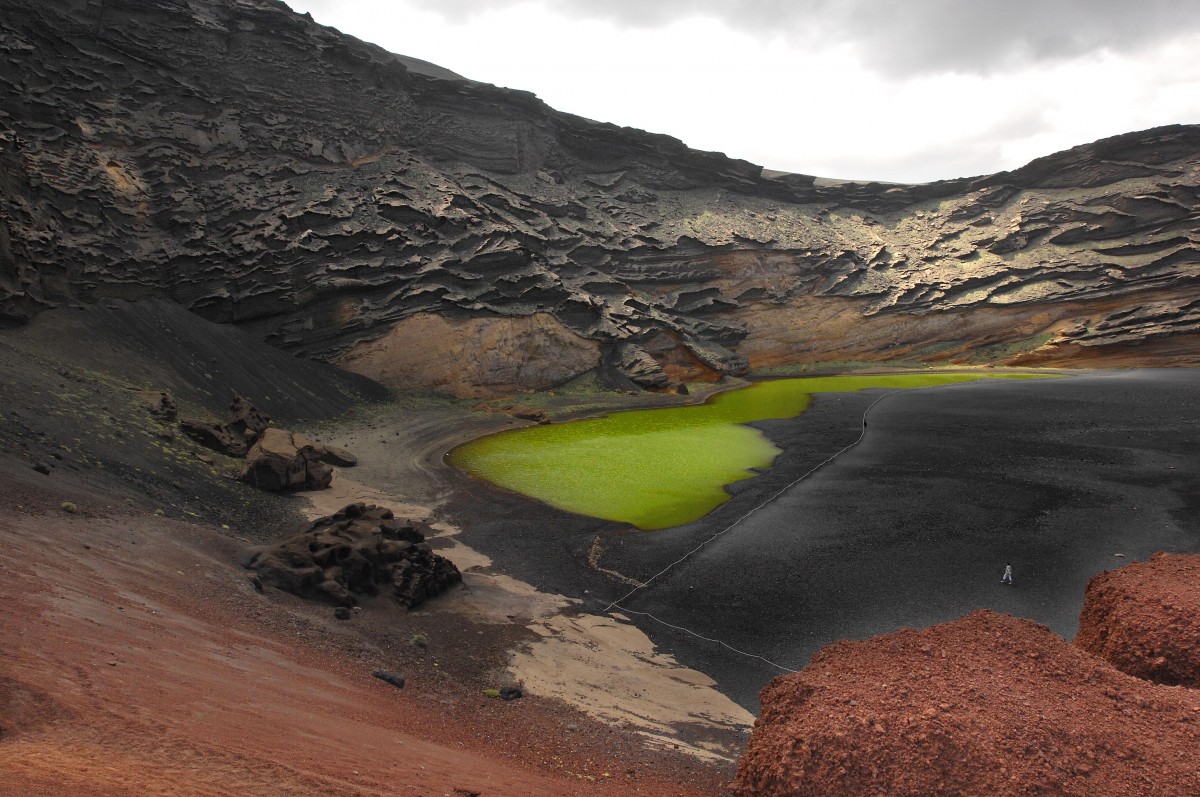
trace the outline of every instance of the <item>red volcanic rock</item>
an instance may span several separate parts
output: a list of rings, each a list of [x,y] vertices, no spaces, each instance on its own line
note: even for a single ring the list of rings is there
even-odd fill
[[[1200,556],[1157,553],[1148,562],[1137,563],[1095,576],[1087,586],[1076,645],[1110,662],[1119,669],[1131,675],[1158,683],[1196,687],[1200,686],[1200,577]]]
[[[1189,690],[1151,684],[1125,674],[1058,637],[1037,623],[979,610],[959,620],[922,631],[906,630],[860,642],[840,642],[821,651],[804,671],[775,679],[762,693],[762,710],[732,790],[739,797],[864,797],[874,795],[893,797],[1049,795],[1100,797],[1200,794],[1200,694]]]

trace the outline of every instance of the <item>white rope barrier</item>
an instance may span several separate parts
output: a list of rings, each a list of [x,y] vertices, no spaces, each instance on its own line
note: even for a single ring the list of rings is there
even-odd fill
[[[778,498],[797,484],[810,477],[822,468],[836,460],[840,456],[858,445],[865,437],[867,426],[867,418],[870,412],[880,401],[898,391],[894,390],[884,394],[871,403],[864,413],[860,436],[853,442],[841,449],[786,485],[763,501],[740,516],[727,526],[699,544],[675,561],[632,589],[622,597],[609,604],[604,611],[607,611],[617,604],[624,601],[637,592],[647,587],[654,581],[718,538],[729,532],[747,518]]]
[[[872,409],[885,398],[899,391],[894,389],[878,397],[864,411],[861,431],[859,437],[774,493],[758,504],[744,513],[727,526],[700,543],[678,559],[636,586],[624,595],[608,604],[603,611],[608,614],[615,608],[625,613],[647,617],[662,625],[685,633],[699,639],[717,644],[739,655],[760,660],[773,667],[788,673],[794,673],[799,671],[779,664],[763,656],[739,649],[719,639],[702,635],[685,627],[670,623],[650,613],[632,610],[620,605],[626,600],[683,562],[715,540],[732,530],[746,519],[777,499],[792,488],[861,443],[866,434],[868,417]]]
[[[618,606],[623,612],[647,617],[665,626],[685,633],[702,640],[718,644],[731,651],[746,657],[758,659],[773,667],[788,673],[795,673],[800,671],[779,664],[763,656],[741,650],[719,639],[705,636],[684,627],[667,622],[650,613],[631,610]]]

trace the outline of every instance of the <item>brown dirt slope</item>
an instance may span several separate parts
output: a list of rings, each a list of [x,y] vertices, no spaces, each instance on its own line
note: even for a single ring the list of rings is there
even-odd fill
[[[389,599],[364,600],[348,620],[336,620],[333,607],[270,588],[257,592],[241,565],[249,545],[275,542],[307,525],[299,498],[260,491],[233,478],[243,461],[201,447],[153,410],[168,388],[184,412],[226,417],[232,393],[246,396],[278,420],[320,419],[346,412],[362,418],[379,447],[362,467],[387,467],[385,451],[406,462],[431,443],[420,435],[384,439],[363,401],[383,395],[377,384],[276,351],[232,327],[211,324],[165,300],[148,299],[51,310],[20,330],[0,330],[0,607],[0,797],[87,795],[435,795],[716,794],[733,773],[723,764],[710,764],[668,749],[652,749],[632,730],[602,724],[556,700],[530,694],[514,702],[489,698],[483,689],[515,685],[506,670],[511,649],[539,638],[521,622],[489,622],[464,609],[471,594],[456,590],[411,612]],[[407,681],[400,690],[371,675],[377,670],[399,672]],[[434,485],[419,474],[387,483]]]
[[[1158,553],[1148,562],[1141,562],[1095,576],[1087,586],[1076,645],[1110,662],[1120,670],[1134,676],[1159,683],[1196,687],[1200,686],[1200,591],[1200,556]]]
[[[239,544],[228,532],[154,516],[143,508],[113,501],[67,473],[45,478],[0,455],[0,544],[6,571],[0,582],[0,797],[270,795],[341,797],[468,795],[527,797],[652,794],[697,797],[719,793],[725,775],[681,756],[647,750],[633,735],[589,720],[556,702],[532,697],[505,703],[481,692],[505,645],[466,621],[408,614],[386,601],[364,606],[361,618],[338,622],[327,605],[310,603],[278,591],[256,592],[237,562]],[[409,682],[400,690],[371,676],[375,668],[400,670]],[[415,631],[429,638],[425,649],[408,643]],[[69,496],[75,511],[59,508]]]
[[[735,782],[735,793],[741,797],[789,797],[981,795],[1085,795],[1099,797],[1151,794],[1180,796],[1200,794],[1200,694],[1184,689],[1155,685],[1124,674],[1032,622],[979,610],[956,621],[920,631],[906,630],[860,642],[843,642],[828,647],[802,672],[777,678],[762,692],[763,711]]]

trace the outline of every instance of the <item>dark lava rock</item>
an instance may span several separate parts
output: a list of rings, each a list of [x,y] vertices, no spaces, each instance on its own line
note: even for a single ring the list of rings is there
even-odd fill
[[[271,425],[271,418],[251,404],[248,400],[240,396],[235,396],[229,407],[229,419],[228,426],[236,433],[240,435],[245,439],[254,439]],[[247,432],[253,433],[247,436]]]
[[[322,462],[339,467],[355,467],[358,463],[357,457],[349,451],[341,447],[325,444],[320,444],[315,446],[318,456]]]
[[[246,456],[246,464],[238,478],[261,489],[274,491],[285,490],[313,490],[327,488],[332,481],[333,469],[321,459],[321,455],[317,447],[303,436],[289,431],[272,427],[265,430],[257,439]]]
[[[157,399],[150,402],[149,407],[149,413],[157,420],[164,423],[172,423],[178,418],[178,408],[177,403],[173,395],[168,391],[163,391],[158,394]]]
[[[452,562],[432,552],[424,534],[412,524],[396,520],[391,510],[373,505],[359,503],[349,505],[334,515],[317,519],[309,529],[255,552],[245,565],[255,570],[264,582],[304,597],[329,599],[339,606],[353,606],[363,597],[385,594],[409,608],[442,593],[461,580],[461,575]]]
[[[241,457],[247,455],[248,445],[245,439],[240,433],[235,433],[227,424],[191,418],[181,418],[180,427],[184,433],[197,442],[209,448],[232,457]]]
[[[485,403],[475,406],[478,410],[503,413],[515,418],[532,421],[539,424],[549,424],[550,420],[543,410],[523,404],[502,403],[496,404]]]
[[[229,405],[228,421],[224,423],[191,418],[185,418],[180,420],[181,427],[188,436],[205,446],[230,456],[241,457],[246,455],[251,445],[261,433],[270,427],[271,418],[256,408],[247,399],[236,395]]]
[[[513,417],[520,419],[532,421],[542,425],[549,424],[550,420],[544,411],[540,409],[524,405],[514,405],[505,411]]]
[[[334,611],[335,618],[339,620],[349,620],[352,615],[351,608],[344,606],[337,606]]]
[[[32,466],[33,470],[45,475],[50,475],[52,468],[48,465],[42,462],[38,462]]]
[[[499,696],[502,700],[509,701],[521,698],[523,697],[523,692],[519,688],[513,687],[504,687],[499,690]]]
[[[382,670],[374,670],[373,676],[390,684],[398,688],[403,688],[405,684],[405,679],[403,675],[392,671]]]

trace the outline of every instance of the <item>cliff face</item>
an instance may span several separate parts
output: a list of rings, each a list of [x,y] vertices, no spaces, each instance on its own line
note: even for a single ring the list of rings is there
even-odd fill
[[[0,0],[0,321],[20,324],[42,309],[75,301],[162,294],[211,320],[233,323],[296,353],[341,363],[400,386],[482,393],[552,384],[600,365],[651,386],[795,362],[865,360],[1087,363],[1135,359],[1160,364],[1200,362],[1200,246],[1200,126],[1177,126],[1120,136],[1036,161],[1012,173],[914,186],[843,183],[796,175],[765,176],[754,164],[689,149],[676,140],[557,113],[529,94],[465,81],[327,29],[271,0]],[[420,365],[460,360],[450,377]],[[487,355],[484,340],[504,341],[505,357]]]

